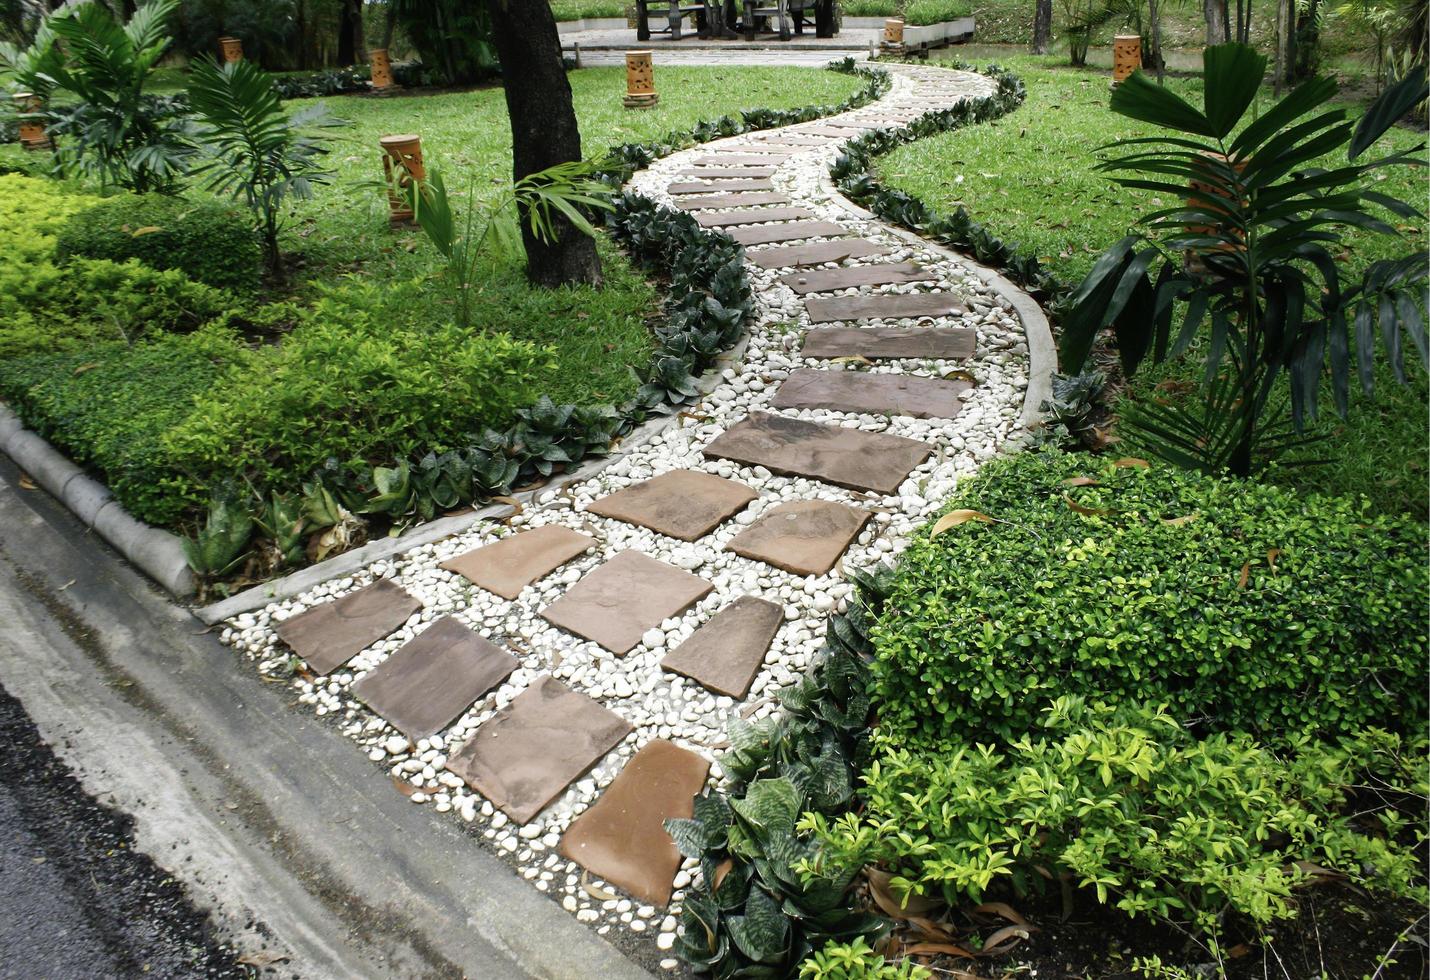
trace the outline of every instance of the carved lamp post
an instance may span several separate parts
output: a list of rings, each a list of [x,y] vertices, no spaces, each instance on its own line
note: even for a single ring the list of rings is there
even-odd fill
[[[421,182],[425,177],[420,138],[417,134],[402,134],[382,137],[380,143],[383,153],[383,164],[388,186],[389,214],[390,225],[394,227],[408,226],[414,223],[414,212],[397,189],[410,187],[414,180]]]
[[[1113,72],[1112,84],[1115,88],[1141,66],[1141,35],[1115,35],[1113,43]]]
[[[376,49],[369,52],[371,71],[371,82],[373,90],[379,92],[390,91],[394,86],[394,81],[387,49]]]
[[[623,103],[626,108],[647,108],[655,106],[660,99],[654,88],[652,51],[647,50],[626,52],[627,81],[628,91]]]
[[[242,60],[244,56],[241,39],[230,36],[222,36],[218,40],[222,59],[224,63],[232,63]]]

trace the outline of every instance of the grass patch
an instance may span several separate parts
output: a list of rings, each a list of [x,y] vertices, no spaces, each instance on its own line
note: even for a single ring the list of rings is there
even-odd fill
[[[556,20],[562,22],[599,18],[625,18],[626,14],[625,9],[627,5],[616,0],[551,0],[551,7]]]
[[[900,147],[877,162],[881,182],[905,190],[945,213],[960,205],[1022,252],[1038,256],[1063,283],[1075,284],[1089,271],[1099,252],[1122,236],[1138,215],[1172,204],[1151,193],[1119,187],[1097,172],[1095,148],[1118,138],[1155,135],[1156,129],[1109,112],[1107,79],[1103,73],[1054,66],[1053,59],[1025,56],[1003,62],[1023,77],[1029,94],[1023,108],[1002,119],[946,133]],[[1321,394],[1322,414],[1311,431],[1326,438],[1299,456],[1327,460],[1323,465],[1271,471],[1267,480],[1325,492],[1365,494],[1378,509],[1425,518],[1430,394],[1423,369],[1412,363],[1410,385],[1397,384],[1387,368],[1378,371],[1375,395],[1366,398],[1354,384],[1350,418],[1336,416],[1328,383]],[[1354,231],[1347,232],[1343,259],[1348,277],[1375,260],[1404,254],[1427,236],[1425,223],[1394,220],[1406,237],[1401,241]],[[1181,361],[1150,370],[1138,377],[1125,397],[1179,397],[1200,377],[1201,365],[1194,350]],[[1399,166],[1381,171],[1377,189],[1410,202],[1424,202],[1424,171]],[[1396,128],[1375,150],[1407,149],[1424,140],[1422,134]],[[1168,78],[1169,88],[1200,105],[1201,78]]]
[[[902,16],[908,26],[923,26],[968,17],[974,13],[974,4],[966,0],[851,0],[840,4],[841,13],[847,17],[889,17]]]

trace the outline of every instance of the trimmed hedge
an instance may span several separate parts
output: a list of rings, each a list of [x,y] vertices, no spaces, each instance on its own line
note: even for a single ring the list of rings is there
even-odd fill
[[[1277,487],[1209,477],[1164,466],[1122,465],[1096,457],[1039,453],[995,461],[960,485],[945,510],[982,514],[935,535],[921,534],[901,561],[889,604],[875,627],[875,679],[883,742],[919,750],[982,739],[1015,739],[1034,726],[1048,699],[1068,694],[1112,701],[1154,701],[1208,731],[1246,730],[1279,743],[1298,733],[1340,734],[1374,724],[1394,731],[1423,728],[1427,713],[1425,603],[1427,554],[1423,530],[1410,521],[1374,514],[1364,501],[1298,495]]]
[[[56,257],[62,261],[75,257],[112,260],[119,263],[133,258],[156,270],[181,270],[191,279],[209,286],[247,292],[259,287],[263,255],[248,218],[223,203],[160,195],[123,195],[108,199],[71,217],[57,236]]]

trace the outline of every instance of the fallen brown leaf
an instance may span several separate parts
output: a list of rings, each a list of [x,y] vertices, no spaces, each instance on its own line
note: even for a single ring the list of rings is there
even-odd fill
[[[967,958],[975,958],[974,953],[956,944],[952,943],[923,942],[907,947],[903,950],[905,956],[934,956],[943,955]]]
[[[1242,567],[1239,578],[1238,585],[1238,589],[1245,589],[1249,583],[1250,573],[1250,562],[1246,562]]]
[[[996,955],[1009,951],[1020,941],[1029,937],[1034,927],[1010,925],[995,932],[986,939],[983,944],[981,955]]]
[[[1171,519],[1163,519],[1163,523],[1167,525],[1178,526],[1186,524],[1197,518],[1198,514],[1194,513]]]
[[[259,968],[269,966],[288,961],[289,957],[285,954],[263,950],[246,954],[238,958],[238,963]]]
[[[1275,572],[1276,564],[1278,558],[1284,552],[1279,548],[1273,548],[1268,550],[1267,555],[1267,561],[1270,568],[1273,573]]]
[[[514,508],[514,513],[510,516],[514,517],[522,513],[524,509],[524,504],[514,497],[508,496],[493,496],[490,501],[507,504]]]
[[[924,896],[910,895],[902,903],[895,895],[890,883],[892,875],[884,870],[871,866],[865,869],[865,873],[873,900],[886,914],[895,919],[909,919],[930,934],[940,934],[947,936],[940,927],[928,920],[916,918],[936,908],[939,903]]]
[[[399,777],[393,776],[392,782],[399,793],[406,797],[410,797],[418,791],[416,787],[408,781]]]
[[[931,538],[936,537],[950,529],[970,521],[975,521],[985,523],[995,523],[994,519],[983,513],[976,510],[966,509],[959,509],[948,512],[936,522],[930,534]]]
[[[1109,514],[1110,510],[1088,507],[1077,502],[1068,495],[1064,493],[1063,497],[1068,506],[1077,513],[1092,516],[1099,516]]]
[[[1127,457],[1116,460],[1113,464],[1114,467],[1121,468],[1149,468],[1150,464],[1147,460],[1133,457]]]
[[[1092,486],[1099,485],[1099,481],[1093,478],[1085,476],[1077,476],[1062,481],[1063,485],[1072,487],[1083,486]]]
[[[19,478],[18,483],[21,489],[26,490],[38,490],[37,486],[31,478],[25,475],[21,475]]]
[[[979,905],[972,911],[979,913],[997,915],[1016,925],[1028,927],[1029,923],[1022,915],[1005,902],[991,902]]]

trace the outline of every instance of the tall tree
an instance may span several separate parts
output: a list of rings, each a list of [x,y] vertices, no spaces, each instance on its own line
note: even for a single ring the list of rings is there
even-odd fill
[[[338,22],[337,65],[348,66],[365,59],[366,49],[363,18],[363,0],[340,0]]]
[[[1230,39],[1226,0],[1203,0],[1203,10],[1206,26],[1206,45],[1210,46],[1228,42]]]
[[[581,142],[569,83],[563,63],[559,37],[550,4],[542,0],[487,0],[494,41],[502,69],[506,102],[512,130],[514,179],[518,180],[558,164],[581,160]],[[568,284],[600,284],[602,277],[595,242],[560,216],[555,216],[554,233],[545,241],[533,233],[523,213],[522,232],[527,259],[527,277],[533,284],[550,287]]]
[[[1053,8],[1052,0],[1036,0],[1035,14],[1033,30],[1032,51],[1036,54],[1046,54],[1049,46]]]

